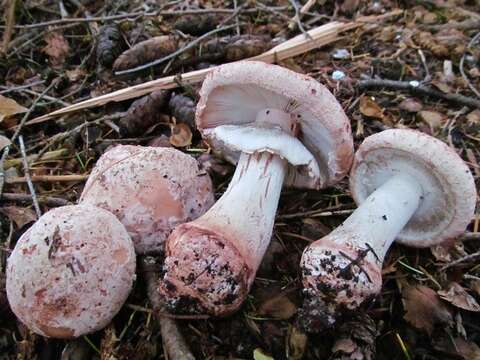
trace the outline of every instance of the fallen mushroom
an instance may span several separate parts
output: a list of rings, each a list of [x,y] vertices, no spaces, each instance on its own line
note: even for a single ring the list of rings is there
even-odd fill
[[[197,220],[176,227],[166,242],[165,278],[160,283],[159,289],[171,311],[187,313],[204,313],[217,316],[226,315],[236,310],[244,300],[253,282],[257,270],[270,240],[282,185],[319,189],[337,182],[348,172],[353,156],[353,146],[349,121],[338,102],[325,87],[313,79],[278,66],[257,62],[244,61],[224,65],[212,71],[203,83],[196,113],[197,126],[212,147],[231,161],[238,161],[237,168],[226,191],[213,207]]]
[[[108,151],[99,159],[86,184],[80,199],[80,203],[97,206],[109,211],[118,217],[129,233],[134,243],[137,253],[150,253],[163,251],[165,240],[176,225],[195,219],[204,213],[214,202],[211,180],[207,172],[200,169],[198,163],[194,158],[174,149],[157,147],[125,146],[119,145]]]
[[[85,205],[57,207],[43,215],[18,241],[8,260],[6,276],[6,286],[8,301],[13,312],[27,327],[36,333],[47,337],[62,338],[73,338],[96,331],[107,325],[120,309],[130,292],[135,276],[135,254],[133,244],[123,225],[110,213],[102,209]]]
[[[309,314],[316,314],[318,326],[330,327],[344,310],[355,310],[367,299],[374,297],[381,289],[382,283],[381,268],[386,253],[395,239],[402,244],[415,247],[427,247],[450,241],[463,232],[474,214],[476,198],[476,190],[471,172],[456,152],[437,139],[413,130],[395,129],[381,132],[365,139],[355,156],[350,177],[350,186],[352,195],[359,206],[347,220],[328,235],[313,243],[305,249],[301,262],[306,299],[304,308],[309,308]]]

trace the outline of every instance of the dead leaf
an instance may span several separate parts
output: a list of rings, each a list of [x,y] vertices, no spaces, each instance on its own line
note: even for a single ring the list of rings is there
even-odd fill
[[[465,340],[459,337],[454,339],[456,350],[457,348],[457,353],[462,356],[465,360],[480,360],[480,349],[478,345],[473,342],[468,342]]]
[[[0,212],[1,212],[6,216],[15,224],[17,228],[21,228],[25,225],[29,223],[33,222],[37,220],[36,213],[32,209],[28,208],[23,208],[15,206],[8,206],[0,208]]]
[[[452,261],[452,257],[450,252],[451,248],[451,246],[438,245],[430,247],[430,250],[433,255],[437,261],[444,262],[448,262]]]
[[[5,147],[11,144],[11,141],[6,137],[2,135],[0,135],[0,150],[1,150]]]
[[[28,109],[20,105],[14,100],[0,95],[0,122],[1,122],[6,118],[13,115],[21,113],[24,113],[28,111]]]
[[[66,72],[65,72],[68,79],[72,82],[76,82],[84,78],[87,74],[86,70],[85,70],[79,66],[79,67],[76,68],[71,70],[66,70]]]
[[[302,359],[305,352],[306,347],[307,343],[307,336],[296,327],[291,325],[288,332],[288,339],[287,343],[288,347],[287,352],[288,350],[288,360],[298,360]]]
[[[480,110],[478,109],[475,110],[466,115],[466,119],[471,123],[477,124],[480,123]]]
[[[360,112],[364,115],[370,117],[381,119],[385,118],[384,117],[383,111],[377,103],[371,97],[367,96],[362,96],[360,99]]]
[[[431,83],[434,86],[439,90],[444,93],[450,93],[452,92],[452,88],[446,83],[441,81],[436,80],[432,80]]]
[[[480,306],[474,298],[469,294],[467,292],[460,284],[453,282],[455,283],[451,283],[449,289],[446,291],[443,290],[437,291],[441,298],[455,306],[464,310],[476,312],[480,312]]]
[[[418,112],[422,110],[423,106],[421,102],[415,99],[411,98],[408,98],[404,100],[399,104],[400,109],[401,109],[408,112]]]
[[[479,297],[480,295],[480,280],[473,280],[471,283],[470,287]]]
[[[435,350],[441,351],[447,355],[455,356],[456,359],[459,355],[462,359],[467,360],[480,360],[480,348],[474,342],[466,340],[460,337],[453,338],[449,337],[442,337],[433,341],[433,346]]]
[[[434,111],[429,110],[425,110],[417,113],[417,118],[422,121],[426,123],[430,127],[432,131],[439,129],[445,122],[447,118],[444,114]]]
[[[270,298],[264,302],[260,305],[258,313],[263,316],[266,316],[281,320],[286,320],[292,317],[297,311],[297,307],[290,300],[285,293],[281,293],[277,295]]]
[[[63,36],[63,35],[57,32],[52,32],[47,34],[44,40],[48,44],[41,50],[48,55],[53,66],[58,66],[64,64],[66,57],[70,54],[70,49],[69,45],[67,41]]]
[[[169,140],[172,145],[176,147],[184,147],[190,145],[192,140],[192,136],[193,136],[189,126],[188,125],[183,123],[178,123],[180,124],[175,124],[171,125],[171,133],[172,133]]]
[[[350,354],[354,352],[357,347],[357,345],[350,339],[341,339],[338,341],[336,341],[332,349],[332,353],[336,353],[340,351],[340,352]]]
[[[274,360],[274,358],[270,356],[265,354],[260,348],[256,348],[253,353],[253,356],[254,360]]]
[[[402,289],[402,296],[404,300],[404,306],[406,313],[403,318],[416,328],[426,331],[430,336],[434,328],[435,324],[446,324],[450,325],[454,322],[452,316],[446,305],[441,302],[436,292],[428,287],[422,286],[408,286]]]

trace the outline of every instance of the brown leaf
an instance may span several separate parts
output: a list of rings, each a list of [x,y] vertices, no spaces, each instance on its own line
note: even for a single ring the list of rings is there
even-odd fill
[[[473,342],[467,341],[460,337],[453,338],[449,337],[442,337],[433,341],[433,345],[434,349],[441,351],[446,355],[460,357],[465,360],[480,360],[480,348]]]
[[[453,259],[450,252],[451,246],[438,245],[430,247],[430,250],[433,256],[434,256],[437,261],[444,262],[449,262]]]
[[[446,83],[441,81],[436,80],[432,80],[431,83],[434,86],[439,90],[444,93],[450,93],[452,92],[452,88]]]
[[[17,228],[21,228],[25,225],[29,223],[33,222],[37,219],[36,214],[32,209],[28,208],[22,208],[15,206],[8,206],[0,208],[0,211],[10,219],[10,221],[14,222]]]
[[[430,335],[434,328],[435,324],[446,324],[451,325],[453,322],[453,318],[446,305],[443,304],[435,291],[427,287],[418,285],[420,286],[408,286],[402,289],[402,296],[404,300],[404,306],[406,313],[403,318],[416,328],[426,331]]]
[[[384,117],[383,111],[377,103],[371,97],[367,96],[362,96],[360,99],[360,112],[364,115],[370,117],[381,119],[385,118]]]
[[[72,82],[76,82],[84,78],[87,74],[86,70],[85,70],[79,66],[74,69],[65,71],[67,78]]]
[[[473,280],[471,283],[470,287],[479,297],[480,295],[480,280]]]
[[[5,147],[11,144],[11,141],[6,137],[2,135],[0,135],[0,150],[1,150]]]
[[[287,344],[288,346],[288,359],[293,360],[298,360],[302,359],[305,352],[306,347],[307,343],[307,336],[296,327],[294,326],[289,327]]]
[[[454,339],[456,350],[457,348],[457,353],[462,356],[465,360],[480,360],[480,349],[478,345],[473,342],[469,342],[459,337]]]
[[[480,306],[474,298],[469,294],[467,292],[462,286],[455,282],[451,283],[449,289],[446,291],[442,290],[438,291],[438,293],[442,299],[449,302],[453,305],[464,310],[476,312],[480,312]]]
[[[70,48],[68,42],[63,36],[63,35],[57,32],[53,32],[47,34],[44,40],[48,44],[41,50],[49,56],[51,63],[55,66],[62,65],[65,61],[66,57],[70,54]]]
[[[14,100],[0,95],[0,122],[1,122],[6,118],[13,115],[21,113],[25,113],[28,109],[20,105]]]
[[[447,119],[447,117],[443,114],[435,111],[425,110],[417,113],[417,115],[418,119],[426,123],[426,124],[430,126],[431,130],[433,131],[439,128],[444,124]]]
[[[408,98],[404,100],[399,104],[400,109],[404,110],[408,112],[418,112],[422,110],[423,106],[421,102],[415,99],[411,98]]]
[[[468,114],[466,116],[467,120],[471,123],[478,124],[480,123],[480,111],[479,109],[475,109],[477,110],[474,110]]]
[[[188,125],[183,123],[178,123],[180,124],[175,124],[171,125],[171,131],[170,142],[173,146],[178,147],[184,147],[190,145],[192,140],[192,136],[193,136],[189,126]]]
[[[258,313],[261,315],[270,317],[281,320],[285,320],[290,318],[296,313],[297,309],[296,305],[289,299],[285,293],[281,293],[267,300],[260,305]]]

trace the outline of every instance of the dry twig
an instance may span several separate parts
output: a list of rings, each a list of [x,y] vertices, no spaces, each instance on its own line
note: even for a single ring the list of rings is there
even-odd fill
[[[41,212],[34,186],[31,179],[26,152],[22,134],[20,135],[18,139],[19,140],[20,150],[23,160],[25,178],[28,185],[29,190],[32,197],[33,204],[37,215],[37,219],[41,217]]]
[[[409,92],[414,95],[428,96],[439,99],[445,100],[452,103],[470,107],[480,108],[480,100],[475,99],[459,94],[447,94],[433,89],[427,86],[407,81],[399,81],[383,79],[370,79],[358,81],[358,85],[360,89],[375,88],[386,88],[396,90],[404,90]]]
[[[198,70],[186,73],[181,75],[169,76],[126,88],[72,105],[52,112],[29,121],[26,125],[41,123],[50,119],[56,116],[88,108],[100,106],[112,101],[118,102],[142,96],[156,90],[165,89],[171,89],[178,86],[178,77],[184,84],[191,84],[203,81],[206,75],[216,67],[206,69]],[[282,60],[299,55],[332,42],[338,39],[340,33],[362,26],[363,22],[352,22],[348,23],[336,22],[332,22],[310,30],[309,33],[313,40],[307,39],[302,34],[291,39],[275,47],[260,55],[254,57],[249,59],[270,63]],[[397,11],[394,15],[398,15]]]
[[[13,31],[15,20],[15,16],[16,0],[10,0],[8,1],[7,1],[6,22],[5,30],[3,34],[3,38],[1,52],[5,54],[7,53],[10,43],[11,38]]]
[[[87,179],[88,175],[73,174],[71,175],[33,175],[30,180],[33,182],[74,182],[83,181]],[[5,178],[5,183],[10,184],[24,183],[28,180],[24,177],[12,177],[14,176]]]
[[[155,312],[158,321],[160,326],[164,347],[171,360],[195,360],[195,357],[191,353],[183,337],[180,332],[176,323],[173,319],[160,315],[162,306],[157,289],[158,281],[158,268],[155,259],[151,257],[143,257],[140,264],[147,286],[147,294]]]

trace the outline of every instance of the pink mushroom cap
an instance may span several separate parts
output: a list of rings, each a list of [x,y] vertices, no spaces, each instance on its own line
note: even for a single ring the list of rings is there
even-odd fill
[[[199,130],[215,151],[224,156],[228,161],[236,163],[241,150],[248,153],[267,151],[286,158],[290,164],[285,180],[285,186],[318,189],[333,185],[343,178],[349,172],[353,157],[353,139],[351,133],[350,122],[338,101],[326,87],[310,76],[297,73],[280,66],[257,61],[239,61],[220,66],[207,75],[202,86],[196,112],[196,122]],[[280,109],[290,114],[298,124],[299,133],[296,137],[314,157],[315,165],[321,170],[316,174],[312,174],[310,163],[305,166],[299,166],[294,159],[295,153],[289,155],[295,148],[286,144],[275,148],[275,142],[264,136],[264,143],[255,147],[254,138],[250,139],[232,141],[223,134],[217,133],[216,128],[220,125],[248,126],[255,121],[257,114],[265,109]]]
[[[115,216],[105,210],[87,205],[60,207],[45,213],[18,241],[8,260],[6,286],[8,301],[14,313],[29,329],[42,336],[60,338],[73,338],[96,331],[107,325],[120,309],[131,291],[135,275],[135,254],[133,244],[124,227]]]
[[[192,157],[174,149],[157,147],[125,146],[119,145],[106,152],[98,161],[87,182],[80,199],[80,203],[97,206],[112,212],[123,224],[132,238],[137,253],[145,253],[160,252],[164,250],[164,242],[176,225],[195,219],[204,213],[213,204],[214,200],[211,180],[207,172],[201,169],[198,162]]]

